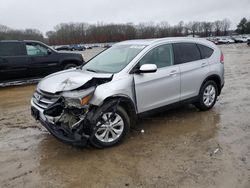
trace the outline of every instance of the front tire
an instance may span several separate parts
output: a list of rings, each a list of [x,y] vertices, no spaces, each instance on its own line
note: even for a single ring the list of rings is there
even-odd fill
[[[66,64],[63,68],[63,70],[72,69],[70,68],[75,68],[77,65],[73,63],[68,63],[70,64]]]
[[[210,109],[215,105],[218,95],[218,89],[217,84],[212,80],[208,80],[210,81],[205,82],[201,88],[199,95],[199,99],[198,100],[195,104],[195,105],[198,109],[202,111],[206,111]]]
[[[90,142],[94,147],[100,148],[104,148],[113,146],[121,142],[127,134],[129,132],[130,126],[130,121],[129,117],[126,112],[122,107],[118,106],[113,118],[114,119],[109,119],[112,113],[111,111],[106,111],[108,112],[103,113],[101,118],[105,123],[99,127]],[[96,126],[100,125],[101,121],[97,122]]]

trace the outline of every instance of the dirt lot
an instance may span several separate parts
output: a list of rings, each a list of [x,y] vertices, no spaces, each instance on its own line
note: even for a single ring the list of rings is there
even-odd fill
[[[226,84],[216,106],[208,112],[199,112],[191,105],[164,112],[154,117],[141,120],[135,129],[121,145],[109,149],[101,150],[92,148],[80,149],[69,146],[58,141],[50,135],[36,122],[30,117],[30,98],[36,86],[23,86],[0,89],[0,187],[165,187],[185,187],[200,188],[205,187],[246,188],[250,187],[250,63],[250,48],[243,44],[234,44],[221,47],[225,55],[225,74]],[[92,49],[87,55],[94,54]],[[145,132],[141,132],[142,128]]]

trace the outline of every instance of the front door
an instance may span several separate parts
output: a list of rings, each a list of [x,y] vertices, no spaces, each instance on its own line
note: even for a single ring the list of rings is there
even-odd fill
[[[179,65],[173,65],[173,52],[171,44],[166,44],[156,47],[151,50],[140,60],[139,65],[140,66],[144,64],[153,64],[157,65],[157,72],[153,73],[134,74],[135,89],[138,112],[140,113],[170,104],[176,102],[180,101],[180,72]]]
[[[37,43],[26,43],[26,47],[28,58],[29,56],[30,62],[29,73],[30,77],[39,77],[47,75],[60,70],[60,68],[58,65],[58,57],[54,53],[53,51],[49,51],[47,50],[49,49],[44,46]]]

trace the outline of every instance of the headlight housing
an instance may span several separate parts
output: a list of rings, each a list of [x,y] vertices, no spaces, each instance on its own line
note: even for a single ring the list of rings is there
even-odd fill
[[[90,87],[90,88],[82,90],[68,91],[62,93],[63,98],[64,97],[66,105],[75,107],[80,108],[88,104],[88,103],[92,97],[95,90],[95,87]]]

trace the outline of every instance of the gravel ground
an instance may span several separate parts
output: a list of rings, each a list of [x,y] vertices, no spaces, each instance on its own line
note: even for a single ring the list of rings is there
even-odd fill
[[[64,144],[58,141],[44,130],[42,126],[30,117],[30,99],[35,87],[34,85],[0,88],[0,187],[112,187],[184,187],[201,188],[205,187],[242,188],[250,188],[250,66],[250,48],[244,44],[220,45],[225,57],[225,76],[226,84],[216,105],[212,110],[205,112],[200,112],[191,105],[167,111],[150,118],[140,120],[136,128],[132,130],[126,140],[121,144],[112,148],[101,150],[92,148],[80,149]],[[87,59],[96,54],[96,49],[85,51],[83,56]]]

